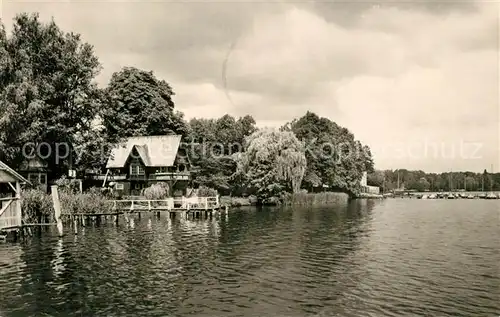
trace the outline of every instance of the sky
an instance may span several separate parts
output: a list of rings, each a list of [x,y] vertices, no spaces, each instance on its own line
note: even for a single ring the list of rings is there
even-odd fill
[[[370,146],[377,169],[418,169],[430,172],[456,171],[460,170],[500,172],[499,3],[494,1],[388,1],[382,2],[354,1],[235,1],[22,1],[1,0],[1,19],[8,30],[13,17],[19,12],[39,12],[43,20],[54,19],[63,30],[80,33],[84,41],[93,45],[103,67],[97,81],[104,87],[113,73],[128,65],[155,72],[156,76],[169,82],[175,91],[176,108],[189,119],[194,117],[217,118],[227,113],[234,116],[252,115],[260,127],[278,127],[311,111],[328,118],[347,128],[363,143]]]

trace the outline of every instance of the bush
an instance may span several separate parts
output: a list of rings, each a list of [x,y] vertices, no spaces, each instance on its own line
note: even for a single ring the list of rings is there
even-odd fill
[[[168,184],[162,182],[151,185],[150,187],[149,187],[143,190],[143,195],[146,199],[151,200],[160,200],[168,198],[169,189]]]
[[[214,197],[218,195],[218,191],[212,188],[207,187],[203,186],[200,186],[198,189],[197,193],[198,197]]]
[[[61,190],[65,190],[74,193],[79,193],[80,191],[80,181],[75,179],[69,179],[64,176],[63,177],[55,181],[55,183],[58,187]]]
[[[249,206],[256,205],[257,201],[257,200],[254,196],[244,197],[239,197],[221,196],[220,199],[220,204],[234,207]]]

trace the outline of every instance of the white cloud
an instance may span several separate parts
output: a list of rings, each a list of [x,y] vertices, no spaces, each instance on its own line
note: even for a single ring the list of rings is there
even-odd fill
[[[310,110],[327,117],[350,129],[360,139],[372,147],[378,168],[415,168],[433,171],[467,169],[481,171],[494,163],[500,169],[499,123],[498,4],[477,3],[477,10],[444,9],[437,13],[418,9],[410,4],[350,11],[349,3],[334,7],[351,15],[349,25],[321,17],[323,13],[304,6],[283,4],[255,6],[227,3],[200,4],[190,3],[80,4],[17,4],[4,2],[4,14],[9,22],[15,12],[29,8],[46,14],[54,14],[57,23],[65,29],[82,33],[84,39],[95,45],[97,54],[105,67],[101,79],[105,81],[122,66],[133,66],[154,70],[157,75],[171,83],[176,93],[176,106],[189,117],[219,117],[227,112],[237,116],[252,114],[260,126],[278,126]],[[458,155],[453,159],[428,155],[408,155],[408,148],[424,153],[425,142],[446,148],[457,147],[466,142],[482,144],[479,159]],[[236,37],[237,41],[227,63],[227,92],[223,89],[222,67],[227,50]],[[398,155],[404,147],[406,155]]]
[[[284,15],[267,17],[264,23],[255,23],[253,32],[239,42],[237,51],[232,58],[231,71],[242,77],[255,77],[256,81],[269,78],[293,90],[313,91],[309,99],[294,107],[303,110],[311,109],[349,128],[363,141],[374,147],[373,153],[380,168],[401,167],[446,170],[450,165],[479,170],[498,160],[499,147],[498,142],[498,53],[495,49],[497,20],[493,12],[482,7],[478,12],[458,13],[443,17],[427,13],[389,9],[379,9],[366,13],[362,23],[352,30],[328,23],[312,13],[294,8]],[[399,141],[407,148],[421,148],[425,142],[451,148],[465,142],[477,142],[483,144],[480,158],[474,159],[457,156],[453,159],[405,155],[398,158],[394,149],[400,149]],[[474,44],[481,44],[475,49]]]

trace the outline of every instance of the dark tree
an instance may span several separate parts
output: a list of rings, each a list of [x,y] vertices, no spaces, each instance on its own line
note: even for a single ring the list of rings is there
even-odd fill
[[[101,112],[102,122],[106,131],[107,135],[121,137],[178,134],[183,136],[187,135],[188,129],[181,112],[175,112],[172,97],[174,93],[170,85],[163,80],[157,79],[152,72],[145,71],[131,67],[125,67],[119,72],[113,74],[108,86],[105,90],[107,101],[107,105]]]
[[[39,144],[46,143],[44,156],[55,177],[64,171],[70,153],[64,151],[75,147],[75,133],[88,131],[95,116],[97,104],[94,100],[97,89],[94,79],[100,69],[100,65],[91,45],[83,42],[78,34],[62,32],[54,21],[45,24],[40,21],[38,14],[20,14],[14,18],[12,34],[8,37],[2,24],[0,30],[0,149],[3,159],[16,167],[23,161],[22,147],[29,143]],[[59,147],[60,152],[58,158],[55,153],[58,144],[66,144]]]

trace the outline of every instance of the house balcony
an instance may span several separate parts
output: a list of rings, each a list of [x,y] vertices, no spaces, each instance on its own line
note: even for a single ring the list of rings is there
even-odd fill
[[[107,175],[107,178],[105,174],[100,174],[102,175],[94,175],[90,177],[91,179],[98,180],[103,180],[106,178],[107,181],[114,181],[125,180],[127,179],[127,175],[125,174]]]
[[[129,174],[127,180],[134,181],[144,181],[148,180],[148,176],[145,174]]]
[[[107,175],[107,179],[105,174],[97,175],[90,176],[91,179],[98,180],[104,180],[106,177],[106,182],[125,181],[123,180],[134,181],[168,181],[173,180],[177,181],[181,180],[185,180],[187,181],[191,179],[190,172],[167,172],[165,173],[155,173],[147,175],[143,174],[141,175],[134,175],[136,174],[129,175],[125,174]]]
[[[150,174],[149,176],[149,180],[163,181],[168,180],[190,180],[190,173],[188,172],[168,172],[164,173],[160,173]]]

